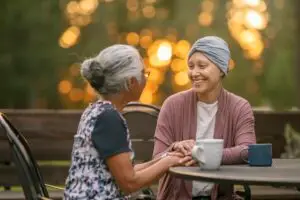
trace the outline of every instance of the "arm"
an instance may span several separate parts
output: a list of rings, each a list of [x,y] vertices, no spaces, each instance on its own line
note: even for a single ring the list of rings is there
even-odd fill
[[[134,166],[134,170],[137,171],[138,171],[142,170],[158,162],[161,158],[162,157],[158,157],[156,158],[155,158],[150,161],[143,163],[137,164]]]
[[[188,159],[177,156],[167,156],[161,159],[157,159],[154,164],[144,169],[140,168],[139,171],[135,171],[130,158],[131,152],[127,138],[126,129],[117,111],[113,110],[109,110],[103,112],[98,118],[95,125],[94,129],[92,132],[92,141],[95,147],[99,153],[99,156],[105,160],[110,172],[115,179],[119,187],[126,193],[130,193],[135,191],[149,184],[162,176],[168,169],[170,167],[176,164],[183,162]]]
[[[237,164],[242,163],[244,162],[241,156],[241,151],[245,148],[250,144],[256,143],[255,129],[254,124],[254,117],[252,109],[249,103],[247,102],[242,105],[240,110],[237,116],[236,122],[236,127],[234,137],[234,144],[235,146],[230,148],[226,148],[223,150],[223,154],[222,163],[225,164]],[[245,151],[245,155],[243,156],[247,157],[247,151]]]
[[[129,153],[124,153],[111,157],[106,160],[111,173],[115,179],[121,190],[127,194],[134,192],[145,186],[149,185],[156,180],[158,180],[169,168],[169,167],[173,166],[177,164],[185,163],[190,158],[182,158],[175,156],[167,156],[161,159],[152,165],[144,169],[138,170],[140,171],[135,171],[130,161],[130,157]]]
[[[157,124],[154,137],[154,143],[153,158],[157,158],[159,157],[164,153],[172,150],[175,143],[175,138],[173,134],[172,127],[172,122],[174,121],[172,118],[172,109],[173,103],[171,99],[167,99],[163,104],[160,111],[157,122]]]

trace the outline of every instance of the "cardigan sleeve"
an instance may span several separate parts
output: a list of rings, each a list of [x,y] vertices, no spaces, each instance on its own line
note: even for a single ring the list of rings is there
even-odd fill
[[[253,112],[251,106],[248,102],[243,102],[242,106],[240,108],[237,112],[237,116],[235,121],[236,125],[234,137],[234,147],[229,148],[225,148],[223,151],[223,155],[222,162],[224,164],[235,164],[244,163],[243,159],[246,159],[248,156],[248,151],[243,152],[241,153],[242,149],[247,149],[247,145],[256,143],[255,126],[255,122]]]
[[[154,158],[158,157],[165,152],[173,150],[172,149],[175,141],[174,136],[174,132],[172,131],[173,127],[172,112],[173,102],[172,98],[168,98],[163,104],[160,111],[157,122],[157,124],[154,137],[154,143],[153,158]]]

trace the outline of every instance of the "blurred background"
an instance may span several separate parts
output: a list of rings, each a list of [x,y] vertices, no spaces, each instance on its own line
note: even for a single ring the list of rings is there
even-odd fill
[[[300,1],[296,0],[141,0],[24,0],[16,1],[1,0],[0,15],[1,22],[0,33],[1,42],[0,47],[0,89],[1,93],[0,108],[37,108],[60,109],[80,109],[95,99],[95,94],[89,86],[80,76],[80,63],[86,58],[98,54],[101,49],[116,43],[121,43],[133,45],[139,50],[144,59],[145,64],[151,73],[140,101],[146,103],[161,105],[165,98],[172,94],[189,88],[190,84],[187,75],[186,57],[192,43],[200,37],[208,35],[216,35],[225,39],[229,44],[232,54],[230,65],[231,70],[224,82],[225,88],[249,100],[252,106],[277,110],[285,110],[296,109],[300,107],[300,14]]]

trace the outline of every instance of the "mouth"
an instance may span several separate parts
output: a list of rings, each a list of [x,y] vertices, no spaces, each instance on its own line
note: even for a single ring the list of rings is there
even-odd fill
[[[207,79],[195,79],[193,80],[192,81],[193,85],[196,87],[198,87],[207,82]]]

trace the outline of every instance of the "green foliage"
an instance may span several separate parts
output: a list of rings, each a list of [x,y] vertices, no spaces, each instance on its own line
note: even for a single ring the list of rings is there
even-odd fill
[[[92,17],[93,20],[91,24],[81,29],[81,36],[78,44],[69,49],[62,49],[58,44],[59,37],[68,26],[64,11],[67,1],[40,0],[20,1],[2,0],[2,5],[0,9],[0,19],[1,27],[0,36],[1,40],[0,51],[0,77],[1,81],[0,88],[1,93],[0,108],[32,108],[36,107],[49,108],[81,108],[85,104],[64,102],[57,90],[57,85],[61,79],[68,77],[68,67],[75,62],[80,62],[86,57],[94,55],[106,46],[115,43],[124,42],[124,39],[110,39],[106,25],[111,22],[116,22],[118,34],[134,31],[138,32],[142,29],[155,27],[161,32],[155,39],[165,36],[169,28],[174,28],[178,31],[177,40],[184,39],[194,42],[197,38],[207,35],[218,35],[228,41],[236,67],[225,80],[225,87],[231,91],[248,99],[253,106],[268,104],[277,109],[288,109],[293,106],[299,106],[296,93],[299,89],[296,82],[300,77],[295,73],[296,57],[299,52],[296,48],[298,31],[295,24],[297,17],[295,11],[295,1],[290,2],[280,11],[274,7],[273,1],[269,1],[268,8],[271,18],[271,22],[268,29],[263,34],[270,30],[275,30],[276,34],[273,39],[267,39],[269,47],[264,50],[263,61],[263,74],[258,74],[253,71],[253,66],[258,63],[244,59],[244,54],[240,46],[229,34],[226,20],[226,1],[215,1],[214,21],[210,27],[199,26],[197,20],[199,13],[199,1],[165,0],[158,1],[155,7],[167,9],[169,14],[167,19],[147,19],[143,17],[132,21],[127,18],[126,0],[120,0],[109,3],[101,3]],[[172,94],[169,72],[161,90],[167,95]],[[187,33],[187,26],[197,24],[192,33]],[[83,86],[83,82],[79,77],[77,84]],[[146,53],[140,49],[142,54]]]

